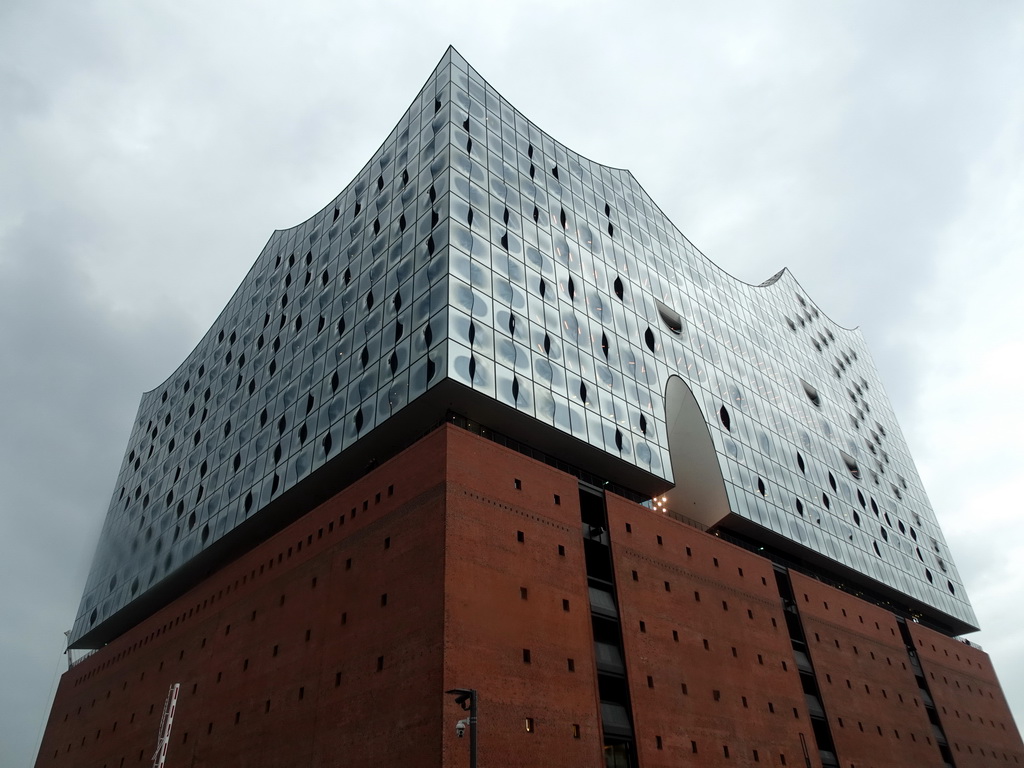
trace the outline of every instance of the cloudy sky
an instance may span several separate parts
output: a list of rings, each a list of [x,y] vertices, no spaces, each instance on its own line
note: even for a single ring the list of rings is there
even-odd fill
[[[157,386],[198,342],[275,229],[292,226],[314,213],[349,182],[403,112],[450,43],[504,95],[546,131],[593,160],[630,169],[689,238],[726,271],[755,284],[787,265],[825,313],[842,325],[863,328],[985,631],[973,637],[991,654],[1019,723],[1024,723],[1024,520],[1021,512],[1024,340],[1024,54],[1024,6],[1014,2],[631,2],[552,0],[496,4],[481,2],[214,2],[210,0],[5,0],[0,6],[0,678],[0,765],[25,766],[34,758],[63,659],[63,631],[70,628],[141,391]]]

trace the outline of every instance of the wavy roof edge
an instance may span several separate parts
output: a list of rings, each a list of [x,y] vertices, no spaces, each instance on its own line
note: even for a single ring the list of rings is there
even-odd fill
[[[479,72],[450,44],[444,54],[411,101],[409,106],[371,155],[338,194],[307,218],[291,226],[274,230],[221,311],[217,315],[206,332],[202,334],[190,351],[176,367],[156,385],[141,392],[140,411],[147,398],[163,388],[188,365],[194,355],[215,331],[221,319],[227,315],[232,303],[239,299],[242,288],[249,277],[256,272],[261,259],[278,239],[298,230],[329,210],[372,164],[397,131],[410,112],[412,104],[423,95],[427,87],[445,67],[455,65],[451,55],[456,56],[479,76]],[[736,276],[698,248],[648,192],[632,170],[595,161],[547,133],[499,92],[499,97],[514,111],[543,134],[577,157],[606,170],[627,175],[644,197],[707,264],[740,285],[755,289],[775,289],[788,279],[836,329],[859,334],[860,326],[847,327],[837,322],[823,310],[804,288],[789,267],[783,267],[763,282],[755,284]],[[489,81],[480,76],[484,83],[490,85]]]

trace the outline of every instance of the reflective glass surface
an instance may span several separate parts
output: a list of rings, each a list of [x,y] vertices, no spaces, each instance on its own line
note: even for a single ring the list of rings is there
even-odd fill
[[[450,49],[395,129],[351,184],[311,220],[273,236],[213,327],[172,377],[142,399],[71,639],[78,639],[367,434],[446,377],[666,480],[672,480],[663,398],[669,376],[681,375],[696,396],[714,441],[732,512],[968,625],[977,623],[861,334],[839,327],[824,316],[786,270],[757,287],[735,280],[704,257],[661,212],[630,172],[593,163],[551,139],[506,102],[455,52]]]

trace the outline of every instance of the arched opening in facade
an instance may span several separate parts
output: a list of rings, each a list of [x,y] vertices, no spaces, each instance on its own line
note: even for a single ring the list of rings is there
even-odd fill
[[[687,383],[680,376],[671,376],[668,381],[665,393],[666,420],[671,464],[675,486],[656,499],[656,508],[664,508],[709,527],[715,525],[728,515],[730,510],[719,459],[706,422],[696,398]]]

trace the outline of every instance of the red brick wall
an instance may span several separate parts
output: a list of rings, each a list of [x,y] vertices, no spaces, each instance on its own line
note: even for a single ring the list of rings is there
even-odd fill
[[[767,560],[648,509],[609,494],[608,512],[630,688],[641,764],[646,768],[692,764],[711,766],[784,765],[804,766],[800,735],[804,733],[813,766],[820,764],[772,568]]]
[[[1024,765],[1024,748],[988,655],[980,650],[916,624],[908,624],[937,711],[958,768],[1000,765]]]
[[[891,613],[801,574],[792,571],[791,583],[839,759],[844,768],[853,765],[859,768],[889,768],[893,766],[942,766],[943,762],[930,725],[899,627]]]
[[[442,710],[443,522],[444,431],[437,432],[387,463],[66,673],[61,680],[36,766],[148,766],[154,749],[163,702],[170,683],[182,683],[168,756],[170,765],[243,766],[337,765],[342,754],[346,766],[438,766]]]
[[[602,764],[597,683],[576,478],[462,430],[446,426],[400,454],[63,675],[37,761],[38,768],[148,766],[167,687],[182,683],[168,765],[223,766],[412,766],[458,768],[466,765],[469,739],[456,739],[453,725],[465,715],[443,691],[456,686],[479,689],[481,766],[596,766]],[[608,514],[638,750],[642,766],[804,766],[800,735],[805,736],[812,766],[820,764],[771,564],[763,558],[618,497],[608,496]],[[794,573],[793,588],[843,767],[939,765],[938,754],[896,622],[886,611]],[[1020,740],[985,654],[913,624],[912,631],[958,766],[1024,764]]]
[[[451,687],[477,687],[480,692],[480,761],[486,765],[589,765],[602,761],[596,686],[576,479],[458,429],[446,427],[392,460],[75,668],[61,680],[37,766],[146,765],[152,756],[164,696],[171,681],[183,683],[169,753],[172,764],[263,766],[324,765],[369,765],[436,766],[465,766],[469,738],[455,739],[454,723],[465,714],[441,692]]]
[[[463,430],[449,431],[445,589],[445,687],[478,688],[480,696],[480,766],[511,766],[596,766],[602,763],[595,669],[577,486],[577,479]],[[445,766],[466,766],[469,738],[456,739],[453,725],[465,714],[451,702],[445,709],[444,736]],[[534,732],[526,732],[526,718],[533,718]],[[523,649],[530,651],[530,663],[524,662]],[[573,725],[579,725],[579,739],[574,736]]]

